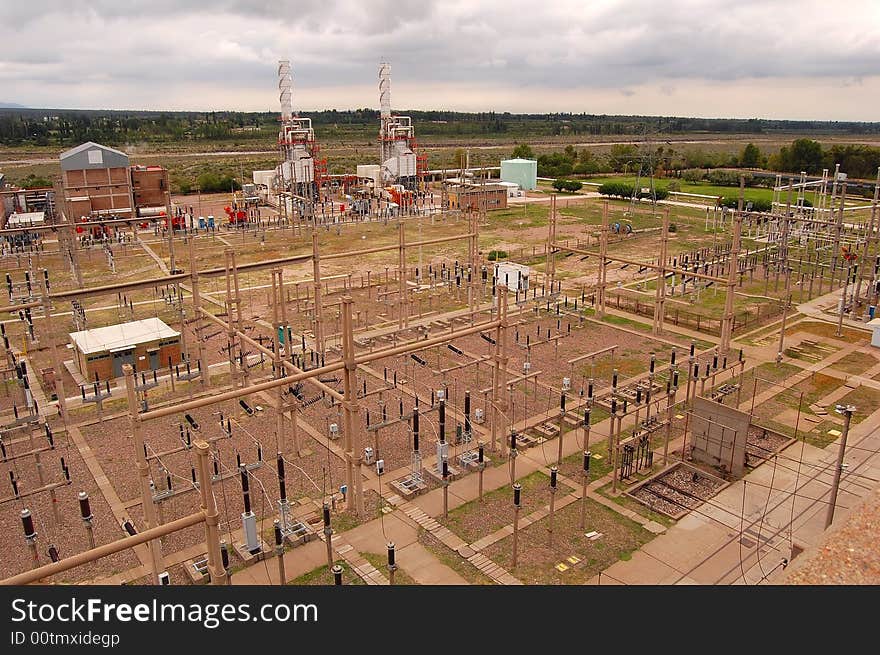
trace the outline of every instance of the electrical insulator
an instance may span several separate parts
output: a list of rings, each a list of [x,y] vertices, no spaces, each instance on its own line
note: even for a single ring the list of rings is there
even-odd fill
[[[522,487],[520,483],[516,483],[513,485],[514,497],[514,507],[521,507],[521,491]]]
[[[26,539],[31,540],[35,539],[37,535],[34,528],[33,518],[30,510],[25,508],[21,510],[20,514],[24,532]]]
[[[591,451],[585,451],[583,454],[583,472],[589,472],[590,467]]]
[[[554,466],[550,468],[550,485],[552,489],[556,489],[557,487],[558,468]]]
[[[90,507],[90,503],[89,498],[87,492],[81,491],[78,495],[81,513],[81,517],[83,521],[89,521],[93,518]]]

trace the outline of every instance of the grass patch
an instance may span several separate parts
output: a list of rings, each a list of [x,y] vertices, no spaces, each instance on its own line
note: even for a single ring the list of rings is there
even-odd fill
[[[878,363],[877,359],[870,354],[859,352],[852,352],[830,366],[832,368],[845,373],[856,375],[860,375]]]
[[[388,578],[389,576],[387,561],[387,554],[383,555],[374,553],[367,553],[365,552],[360,554],[375,568]],[[398,565],[398,567],[395,573],[395,585],[418,585],[418,583]]]
[[[296,586],[309,586],[330,585],[334,584],[333,576],[327,565],[322,565],[288,582],[287,585]],[[343,567],[342,581],[344,585],[365,585],[365,582],[356,574],[352,571],[350,566],[343,560],[338,560],[333,563],[338,564]]]
[[[549,519],[545,518],[519,530],[517,567],[512,567],[512,535],[486,548],[484,554],[527,584],[584,584],[595,575],[617,561],[630,558],[633,552],[655,536],[635,522],[588,498],[585,530],[578,529],[581,507],[580,501],[569,504],[555,513],[554,521],[553,546],[549,545],[548,531]],[[585,532],[596,531],[604,535],[595,541],[586,538]],[[561,563],[567,566],[567,570],[561,571],[554,567]],[[569,557],[578,558],[577,562],[569,561]]]
[[[448,520],[441,521],[448,528],[470,543],[475,541],[513,522],[513,493],[511,485],[505,485],[486,494],[482,502],[476,499],[456,508],[449,512]],[[521,515],[535,510],[549,503],[549,477],[541,471],[537,471],[517,480],[522,486],[522,504]],[[566,485],[560,483],[560,490],[567,494]]]
[[[443,564],[449,567],[473,585],[491,585],[495,584],[491,579],[446,546],[430,533],[420,528],[418,537],[419,543],[424,546],[427,550]]]

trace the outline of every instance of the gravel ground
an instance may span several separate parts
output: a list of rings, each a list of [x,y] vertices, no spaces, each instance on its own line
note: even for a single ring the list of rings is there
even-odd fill
[[[852,510],[844,521],[832,528],[817,547],[806,552],[793,561],[781,582],[788,584],[807,585],[830,584],[853,585],[880,585],[880,551],[877,547],[877,538],[880,533],[880,488],[876,490]]]
[[[723,484],[721,480],[698,474],[696,481],[694,477],[695,471],[688,467],[679,466],[637,490],[632,495],[650,508],[671,516],[675,516],[681,513],[697,507],[716,494]]]

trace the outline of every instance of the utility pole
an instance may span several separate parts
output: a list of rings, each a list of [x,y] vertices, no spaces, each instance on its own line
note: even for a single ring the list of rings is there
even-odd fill
[[[387,547],[387,556],[389,575],[389,581],[390,585],[394,585],[395,581],[395,574],[397,567],[395,560],[395,546],[394,542],[388,542]]]
[[[782,318],[780,328],[779,344],[776,357],[776,363],[778,364],[782,361],[784,348],[784,343],[786,320],[791,304],[791,268],[788,264],[788,246],[789,224],[791,213],[792,192],[793,192],[792,180],[790,177],[789,181],[788,196],[786,208],[786,213],[783,219],[780,253],[780,258],[786,270],[785,299],[785,303],[783,306]]]
[[[851,263],[847,259],[847,270],[840,301],[840,305],[838,309],[838,318],[836,334],[837,338],[842,336],[842,326],[845,309],[851,269]]]
[[[834,516],[841,475],[844,465],[843,461],[845,455],[846,445],[852,414],[856,411],[856,407],[852,405],[837,405],[835,409],[838,413],[844,413],[844,423],[838,455],[831,491],[831,497],[828,508],[825,525],[825,529],[831,526]]]
[[[278,561],[279,581],[279,585],[284,585],[286,580],[285,572],[284,553],[283,537],[281,529],[281,522],[276,518],[273,523],[274,531],[276,556]]]
[[[512,568],[515,568],[517,564],[518,528],[519,522],[519,514],[521,507],[521,494],[522,486],[518,483],[513,484],[514,498],[513,500],[514,504],[513,540],[512,547]]]
[[[583,478],[582,499],[579,525],[579,529],[583,530],[585,527],[587,499],[587,495],[590,473],[590,460],[593,454],[589,451],[584,451],[583,456],[583,470],[582,474]]]
[[[550,467],[550,493],[549,514],[548,518],[549,546],[552,547],[553,543],[553,526],[555,502],[555,496],[558,489],[557,485],[558,469],[556,466]]]

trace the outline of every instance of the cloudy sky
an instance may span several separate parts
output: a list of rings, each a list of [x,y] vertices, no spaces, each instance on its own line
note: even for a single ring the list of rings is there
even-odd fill
[[[724,117],[760,117],[835,120],[880,120],[880,0],[815,1],[811,0],[526,0],[159,0],[132,2],[123,0],[1,0],[2,48],[0,52],[0,101],[35,107],[208,110],[213,109],[278,110],[276,64],[281,57],[292,60],[295,109],[378,107],[377,66],[383,58],[392,63],[392,102],[394,109],[448,109],[470,111],[546,112],[550,111]]]

